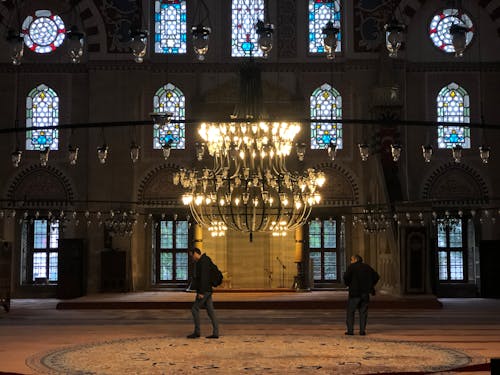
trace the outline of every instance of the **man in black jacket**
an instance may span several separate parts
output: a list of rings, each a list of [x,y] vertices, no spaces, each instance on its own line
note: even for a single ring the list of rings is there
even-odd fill
[[[219,339],[218,324],[212,300],[212,283],[211,278],[212,260],[205,254],[201,254],[201,250],[197,248],[190,250],[188,252],[195,262],[195,268],[191,288],[196,291],[196,296],[192,308],[192,312],[194,323],[194,332],[186,337],[191,338],[196,338],[200,337],[200,321],[199,312],[201,307],[205,306],[207,310],[208,315],[211,320],[213,328],[212,335],[205,337],[211,339]]]
[[[353,255],[351,258],[351,263],[348,267],[344,275],[344,282],[349,288],[349,293],[347,309],[347,316],[346,320],[347,328],[346,335],[354,335],[354,328],[355,310],[359,309],[360,331],[360,335],[366,335],[366,330],[368,307],[369,297],[370,293],[374,295],[375,291],[374,287],[379,279],[378,273],[371,267],[367,264],[363,263],[363,258],[359,255]]]

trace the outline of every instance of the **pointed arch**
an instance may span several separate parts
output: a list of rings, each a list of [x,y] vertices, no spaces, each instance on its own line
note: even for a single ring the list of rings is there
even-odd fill
[[[55,91],[44,84],[41,84],[29,92],[26,98],[26,127],[31,129],[26,131],[26,150],[43,150],[48,147],[52,150],[58,150],[59,142],[58,133],[58,129],[45,128],[48,126],[57,126],[59,123],[59,98]]]
[[[439,122],[470,123],[470,102],[468,92],[456,83],[452,82],[441,89],[437,96],[436,102],[437,106],[437,121]],[[444,126],[438,125],[438,148],[450,148],[459,145],[465,148],[470,148],[471,143],[470,136],[470,128],[465,126]]]
[[[153,100],[153,106],[154,112],[172,112],[172,120],[185,121],[185,97],[183,93],[179,88],[172,84],[168,83],[159,89],[155,94]],[[154,149],[161,149],[167,142],[171,142],[171,148],[176,149],[185,149],[185,122],[173,123],[170,122],[163,126],[156,124],[154,125],[153,134],[153,145]]]
[[[325,83],[313,91],[310,100],[310,114],[311,120],[319,120],[323,119],[330,120],[342,119],[342,98],[339,92],[329,84]],[[311,149],[326,149],[330,143],[336,144],[338,149],[342,149],[342,123],[331,123],[311,122]]]

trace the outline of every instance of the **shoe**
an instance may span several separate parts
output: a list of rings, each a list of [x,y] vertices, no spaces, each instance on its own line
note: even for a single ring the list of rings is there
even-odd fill
[[[345,335],[354,335],[354,333],[352,332],[347,331],[346,333],[345,331]]]
[[[213,335],[207,336],[205,337],[208,339],[217,339],[220,337],[217,335],[211,334]]]
[[[200,336],[200,334],[194,333],[191,334],[187,336],[188,339],[192,339],[199,338]]]
[[[367,334],[365,333],[367,332],[363,331],[359,333],[361,337],[362,336],[365,336]]]

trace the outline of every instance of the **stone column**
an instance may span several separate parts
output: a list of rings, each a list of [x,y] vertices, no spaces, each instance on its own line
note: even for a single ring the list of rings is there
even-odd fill
[[[296,228],[295,233],[295,258],[294,262],[296,263],[297,267],[297,276],[295,276],[294,286],[296,290],[301,290],[306,289],[310,286],[307,285],[307,274],[305,271],[306,266],[305,261],[304,252],[303,229],[302,225],[301,227]]]

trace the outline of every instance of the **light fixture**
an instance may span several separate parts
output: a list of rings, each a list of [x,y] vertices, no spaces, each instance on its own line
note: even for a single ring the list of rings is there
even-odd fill
[[[135,62],[140,63],[144,62],[144,56],[146,55],[148,38],[148,31],[144,30],[136,29],[131,34],[130,45],[134,58]]]
[[[339,28],[334,26],[333,22],[329,21],[326,25],[322,30],[323,35],[324,35],[323,39],[323,43],[325,50],[327,58],[331,60],[335,58],[335,53],[337,46],[338,41],[337,36],[340,30]]]
[[[140,152],[140,146],[139,146],[134,142],[132,142],[130,148],[130,156],[133,163],[135,163],[138,161]]]
[[[404,41],[404,34],[406,29],[406,25],[400,23],[393,17],[390,22],[384,26],[386,37],[386,47],[389,53],[389,57],[395,58],[397,55]]]
[[[330,142],[327,148],[328,155],[331,161],[335,160],[337,149],[337,145],[335,142],[331,141]]]
[[[11,60],[13,65],[20,65],[21,63],[24,51],[24,40],[23,35],[13,29],[9,29],[8,34],[6,39],[10,46],[11,50]]]
[[[212,222],[208,228],[207,228],[212,238],[213,237],[221,237],[225,236],[227,229],[228,229],[224,222],[219,221],[216,221]]]
[[[170,123],[171,117],[172,119],[173,113],[171,112],[151,112],[150,115],[155,125],[162,127]]]
[[[267,58],[269,54],[273,47],[273,41],[274,25],[269,23],[265,23],[259,19],[256,25],[256,32],[258,36],[258,43],[259,47],[263,53],[263,58]]]
[[[108,154],[108,146],[105,144],[103,144],[103,145],[97,148],[97,153],[98,159],[101,164],[105,164]]]
[[[171,144],[174,142],[172,141],[174,140],[170,139],[162,145],[162,152],[165,160],[167,160],[169,158],[171,151]]]
[[[66,35],[68,42],[68,53],[70,57],[72,63],[76,64],[80,62],[82,55],[83,57],[84,38],[84,34],[78,30],[77,26],[75,25],[70,28]]]
[[[198,161],[202,161],[204,156],[205,151],[205,147],[203,143],[196,142],[195,146],[196,150],[196,154],[197,158]]]
[[[387,212],[385,213],[382,209],[364,208],[362,213],[353,216],[353,227],[358,225],[367,233],[376,233],[385,231],[390,225],[390,216]]]
[[[46,147],[42,150],[40,150],[40,160],[41,166],[45,166],[47,165],[50,149],[49,147]]]
[[[490,154],[490,147],[486,145],[483,145],[479,147],[480,157],[483,163],[486,164],[489,162]]]
[[[358,146],[361,158],[361,159],[363,162],[368,160],[369,154],[369,148],[368,144],[364,143],[359,143]]]
[[[462,154],[463,147],[460,145],[455,145],[452,149],[452,155],[455,163],[459,163],[461,162]]]
[[[422,145],[422,151],[424,159],[425,162],[430,163],[433,152],[433,149],[431,145]]]
[[[462,57],[467,45],[466,40],[466,33],[470,30],[463,25],[459,24],[454,24],[450,26],[449,32],[452,37],[452,43],[455,50],[455,57]]]
[[[296,151],[298,159],[298,160],[302,162],[304,160],[306,147],[305,143],[297,143],[296,146]]]
[[[79,147],[75,146],[70,144],[68,148],[68,160],[69,158],[70,165],[76,165],[77,160],[78,156]]]
[[[11,159],[13,166],[17,168],[19,166],[21,159],[22,155],[22,151],[17,148],[16,149],[16,150],[11,153]]]
[[[198,60],[203,61],[208,50],[209,46],[209,37],[211,32],[211,28],[200,24],[191,29],[192,38],[193,42],[193,48]]]
[[[187,190],[182,196],[182,202],[189,207],[196,222],[207,228],[221,222],[229,229],[244,232],[272,232],[273,222],[278,223],[285,222],[286,230],[291,230],[305,223],[313,206],[320,203],[321,197],[318,190],[325,182],[325,174],[312,168],[301,171],[289,171],[286,167],[286,160],[297,144],[293,141],[300,130],[300,124],[274,121],[261,120],[262,112],[256,108],[262,109],[262,94],[260,78],[260,70],[253,61],[244,65],[241,71],[240,102],[234,110],[239,116],[233,115],[232,120],[225,122],[202,123],[198,131],[203,142],[197,145],[196,157],[202,160],[205,147],[210,157],[214,159],[214,166],[191,170],[183,169],[174,174],[173,183]],[[299,144],[299,156],[303,145]]]
[[[396,162],[400,159],[402,148],[403,147],[399,144],[391,144],[391,154],[394,162]]]

